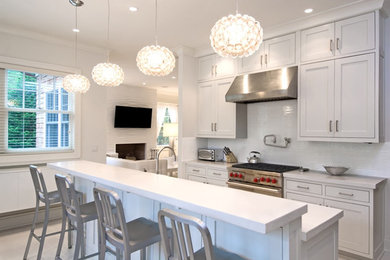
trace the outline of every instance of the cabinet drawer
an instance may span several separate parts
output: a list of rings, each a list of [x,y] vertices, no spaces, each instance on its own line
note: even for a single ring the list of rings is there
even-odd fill
[[[204,176],[205,176],[206,172],[206,169],[201,167],[199,167],[187,166],[186,173],[189,174]]]
[[[212,178],[207,178],[207,183],[210,184],[220,186],[227,186],[226,181],[227,180]]]
[[[314,194],[322,195],[322,185],[320,184],[309,183],[305,182],[289,180],[286,180],[286,189],[289,190],[297,191],[302,192]]]
[[[188,175],[188,180],[199,182],[204,183],[206,183],[206,179],[205,177],[201,177],[196,175]]]
[[[324,205],[324,202],[322,198],[315,197],[311,196],[298,194],[289,192],[286,192],[286,197],[284,198],[289,199],[303,202],[310,203],[320,205]]]
[[[330,197],[339,198],[357,201],[365,202],[369,202],[370,200],[369,192],[367,191],[357,190],[348,188],[344,188],[331,186],[326,186],[325,189],[325,195]]]
[[[207,169],[206,174],[207,177],[209,178],[213,178],[224,179],[224,180],[228,179],[228,175],[227,171],[212,169]]]

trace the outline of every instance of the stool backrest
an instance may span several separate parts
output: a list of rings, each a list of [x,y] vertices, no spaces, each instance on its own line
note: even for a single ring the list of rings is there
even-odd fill
[[[59,174],[55,174],[55,179],[58,191],[60,195],[61,202],[64,209],[68,215],[71,219],[75,219],[81,216],[80,207],[80,203],[75,189],[74,184],[70,177]]]
[[[34,165],[30,165],[29,167],[31,176],[33,181],[35,191],[37,198],[43,201],[48,199],[47,192],[47,190],[43,175],[39,168],[38,167]]]
[[[117,193],[113,191],[107,189],[101,188],[93,188],[94,196],[98,217],[99,224],[101,229],[100,229],[103,234],[104,238],[117,247],[127,247],[128,243],[124,241],[129,241],[127,230],[126,221],[125,217],[122,203]]]
[[[206,260],[212,260],[214,259],[211,236],[206,224],[198,218],[180,213],[169,209],[163,209],[158,212],[160,234],[161,234],[164,252],[167,259],[190,260],[194,260],[194,252],[190,230],[190,226],[195,227],[200,232],[204,245]],[[173,246],[174,250],[172,252],[172,247],[170,244],[168,229],[166,221],[168,219],[170,220],[173,239]],[[178,252],[178,256],[174,257],[174,252]]]

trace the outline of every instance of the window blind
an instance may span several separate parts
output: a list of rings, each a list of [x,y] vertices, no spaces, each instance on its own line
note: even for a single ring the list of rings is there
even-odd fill
[[[11,69],[1,69],[0,84],[0,96],[3,104],[1,104],[0,119],[3,126],[0,133],[0,153],[11,152],[22,152],[73,149],[73,133],[69,130],[73,129],[73,95],[66,92],[62,87],[62,76],[55,76]]]

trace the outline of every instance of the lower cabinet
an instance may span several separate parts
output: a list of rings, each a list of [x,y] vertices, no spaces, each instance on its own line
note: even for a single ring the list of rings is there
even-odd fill
[[[384,185],[381,184],[382,180],[378,179],[377,188],[369,188],[363,185],[366,178],[362,177],[362,187],[351,187],[347,176],[339,180],[339,184],[331,184],[322,182],[324,177],[317,183],[315,179],[303,180],[287,177],[285,175],[284,184],[285,190],[284,194],[285,198],[339,209],[343,210],[344,215],[339,222],[339,249],[341,253],[345,252],[351,254],[371,259],[377,259],[383,251],[384,233],[383,234],[384,226]],[[355,180],[360,177],[354,176]]]
[[[220,186],[227,186],[228,174],[226,167],[227,166],[210,166],[210,163],[205,164],[204,166],[199,163],[194,164],[188,163],[186,165],[186,173],[188,180],[189,180]]]

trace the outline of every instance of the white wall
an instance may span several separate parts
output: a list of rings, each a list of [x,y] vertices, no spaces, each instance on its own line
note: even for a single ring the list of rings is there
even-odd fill
[[[114,88],[110,88],[107,94],[107,115],[105,123],[107,130],[107,143],[106,152],[115,152],[115,144],[134,143],[146,143],[146,157],[150,158],[150,149],[156,147],[156,141],[157,135],[156,126],[157,118],[156,120],[157,110],[157,95],[155,89],[137,87],[123,86]],[[114,123],[115,107],[116,105],[152,108],[152,127],[147,129],[135,128],[114,128]]]
[[[106,89],[96,86],[90,77],[91,70],[97,63],[105,60],[105,56],[102,51],[88,50],[79,50],[79,67],[84,75],[90,78],[91,86],[90,90],[82,96],[81,140],[81,158],[99,162],[105,162],[106,134],[106,125],[102,118],[106,118],[106,111],[105,107],[106,101]],[[74,50],[71,44],[39,35],[29,35],[22,36],[11,33],[0,32],[0,55],[3,56],[38,62],[70,67],[74,67]]]

